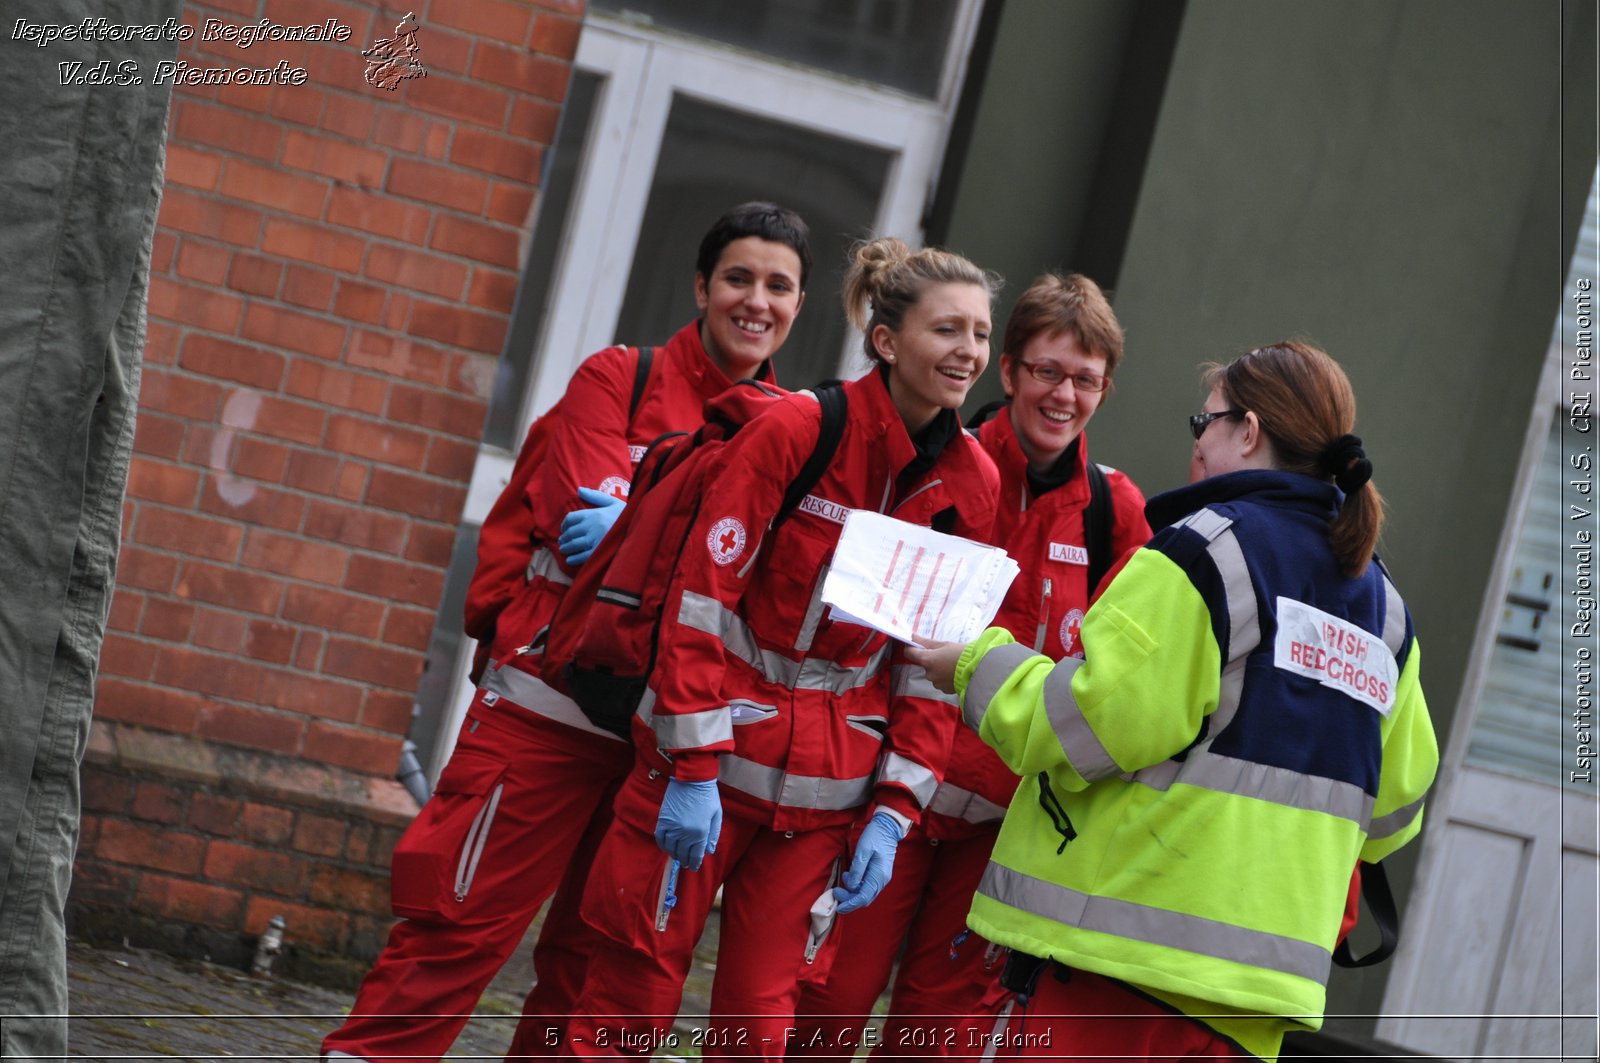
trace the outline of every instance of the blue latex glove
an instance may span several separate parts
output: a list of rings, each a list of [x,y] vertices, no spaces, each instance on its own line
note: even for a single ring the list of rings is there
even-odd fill
[[[722,810],[716,780],[684,781],[670,778],[658,818],[655,834],[657,844],[690,871],[699,869],[706,854],[715,852],[722,822]]]
[[[839,902],[837,910],[841,915],[870,905],[891,879],[895,854],[902,835],[901,825],[885,811],[875,813],[864,830],[855,848],[850,869],[841,876],[842,887],[835,888],[834,893]]]
[[[578,491],[579,498],[593,508],[574,510],[564,518],[560,527],[558,547],[564,558],[570,565],[579,565],[588,559],[621,514],[626,504],[624,500],[596,490],[580,487]]]

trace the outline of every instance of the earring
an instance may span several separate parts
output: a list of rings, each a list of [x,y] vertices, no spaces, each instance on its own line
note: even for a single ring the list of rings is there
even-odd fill
[[[889,355],[884,355],[883,357],[885,362],[891,365],[895,364],[895,358]]]

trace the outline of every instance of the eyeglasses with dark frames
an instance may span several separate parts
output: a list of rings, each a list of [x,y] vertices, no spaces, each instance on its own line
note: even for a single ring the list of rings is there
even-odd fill
[[[1246,411],[1237,408],[1214,412],[1204,412],[1188,416],[1188,422],[1194,439],[1198,441],[1211,423],[1216,420],[1229,417],[1242,417]]]
[[[1054,362],[1029,362],[1018,358],[1016,364],[1028,371],[1035,379],[1048,386],[1055,387],[1065,381],[1070,379],[1075,390],[1090,393],[1097,393],[1105,390],[1109,385],[1109,380],[1106,376],[1088,371],[1068,372]]]

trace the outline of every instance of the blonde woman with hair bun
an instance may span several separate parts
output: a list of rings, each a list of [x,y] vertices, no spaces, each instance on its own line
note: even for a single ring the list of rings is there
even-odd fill
[[[990,535],[998,480],[993,463],[959,423],[958,409],[989,361],[994,277],[954,253],[881,238],[854,247],[844,286],[845,312],[862,331],[871,371],[841,386],[846,408],[839,444],[815,488],[787,518],[773,526],[784,494],[815,449],[822,426],[821,405],[809,392],[787,397],[744,427],[722,451],[669,595],[650,687],[650,737],[616,799],[614,823],[599,847],[581,911],[605,940],[590,958],[587,979],[568,1030],[571,1051],[580,1058],[615,1057],[618,1045],[664,1045],[702,927],[721,887],[720,944],[703,1057],[783,1058],[802,978],[815,976],[835,902],[842,913],[867,906],[890,879],[898,841],[921,817],[942,776],[957,723],[954,699],[934,689],[889,637],[831,616],[819,595],[847,512],[862,508],[983,541]]]

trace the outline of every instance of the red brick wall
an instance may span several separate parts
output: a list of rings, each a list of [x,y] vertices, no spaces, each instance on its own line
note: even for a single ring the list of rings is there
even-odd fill
[[[323,0],[209,0],[186,5],[184,22],[302,26],[333,18],[354,31],[346,43],[186,41],[178,57],[196,67],[304,67],[304,85],[177,87],[172,100],[165,195],[153,252],[149,333],[116,596],[102,658],[74,912],[82,922],[119,909],[152,924],[183,923],[214,947],[258,933],[271,913],[294,906],[289,939],[309,948],[367,951],[387,909],[383,878],[394,833],[413,809],[392,782],[481,430],[488,388],[505,337],[544,153],[555,134],[584,0],[415,0],[378,4]],[[415,10],[424,76],[389,91],[366,84],[361,49],[391,34],[404,13]]]

